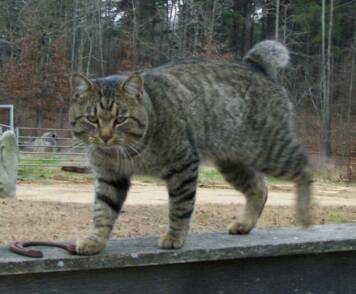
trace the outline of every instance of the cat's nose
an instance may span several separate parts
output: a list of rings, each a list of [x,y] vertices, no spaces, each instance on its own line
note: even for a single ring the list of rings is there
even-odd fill
[[[104,143],[106,143],[113,137],[112,133],[103,133],[105,134],[100,134],[100,138],[102,139]]]

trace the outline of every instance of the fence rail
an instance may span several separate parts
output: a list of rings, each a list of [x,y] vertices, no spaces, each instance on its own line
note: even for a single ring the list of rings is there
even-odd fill
[[[73,139],[70,129],[19,127],[15,129],[16,133],[19,152],[19,166],[30,166],[53,167],[74,167],[88,167],[89,165],[86,154],[86,147]],[[351,149],[351,154],[342,156],[340,154],[336,154],[333,158],[338,165],[345,167],[351,172],[350,177],[355,178],[356,162],[356,157]],[[320,152],[309,146],[305,146],[308,153],[313,157],[318,158]],[[0,123],[0,129],[2,126]]]
[[[86,152],[86,147],[73,139],[70,129],[48,128],[17,127],[15,131],[16,132],[17,142],[19,153],[19,161],[18,165],[22,167],[34,167],[36,166],[49,168],[56,167],[89,167]]]

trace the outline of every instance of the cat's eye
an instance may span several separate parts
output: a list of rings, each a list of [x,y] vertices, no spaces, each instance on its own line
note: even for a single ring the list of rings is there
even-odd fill
[[[93,123],[97,123],[98,121],[97,117],[92,115],[88,115],[87,117],[86,115],[86,119],[90,122]]]
[[[127,117],[117,117],[115,121],[115,124],[118,125],[124,123],[127,119]]]

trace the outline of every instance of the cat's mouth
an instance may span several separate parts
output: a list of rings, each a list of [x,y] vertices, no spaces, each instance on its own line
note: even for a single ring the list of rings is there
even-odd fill
[[[130,142],[126,142],[123,138],[114,138],[105,142],[99,138],[97,137],[90,137],[89,140],[89,144],[96,147],[109,152],[115,152],[119,151],[120,155],[123,159],[126,159],[135,157],[141,153],[143,149],[142,147],[143,145],[139,143]]]
[[[111,148],[121,146],[123,142],[114,138],[103,138],[105,139],[98,137],[90,137],[89,140],[89,144],[103,148]]]
[[[95,145],[101,148],[108,149],[110,149],[120,147],[124,147],[118,142],[100,142],[92,144]]]

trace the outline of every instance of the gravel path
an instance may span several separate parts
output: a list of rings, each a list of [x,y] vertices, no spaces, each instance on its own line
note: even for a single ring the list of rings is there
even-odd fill
[[[19,183],[17,187],[17,199],[0,199],[0,244],[7,244],[11,241],[18,240],[72,240],[88,234],[92,226],[92,219],[93,183],[77,184],[70,182],[56,181],[39,183],[37,181],[33,183]],[[168,219],[168,205],[166,189],[162,186],[150,184],[134,183],[122,212],[112,234],[113,238],[122,237],[153,235],[160,235],[166,231]],[[192,223],[191,233],[214,232],[226,232],[226,226],[237,218],[242,207],[243,196],[231,189],[213,188],[199,188],[195,210]],[[314,209],[314,224],[352,222],[356,221],[356,186],[352,187],[319,184],[315,186],[315,201],[318,205]],[[270,197],[258,223],[257,227],[286,226],[296,226],[294,202],[295,196],[291,185],[272,185],[270,191]]]
[[[63,182],[54,182],[52,183],[19,183],[17,186],[17,198],[21,200],[46,201],[81,203],[85,204],[93,202],[93,183],[80,184]],[[356,206],[356,186],[346,186],[327,184],[316,184],[314,187],[314,200],[318,205],[325,206]],[[131,189],[127,200],[126,205],[156,205],[167,204],[167,192],[165,186],[149,184],[134,183]],[[197,195],[197,202],[203,204],[240,204],[244,203],[244,197],[239,193],[232,189],[224,188],[205,188],[199,187]],[[294,204],[295,200],[295,196],[293,186],[288,184],[279,185],[271,185],[267,205],[276,206],[289,206]]]

